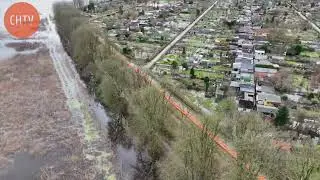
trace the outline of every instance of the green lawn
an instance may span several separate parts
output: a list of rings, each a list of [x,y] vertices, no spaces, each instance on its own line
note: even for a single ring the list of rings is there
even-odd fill
[[[199,78],[203,78],[207,76],[211,79],[215,80],[219,79],[223,79],[225,75],[221,73],[209,72],[199,71],[195,70],[195,75]],[[180,72],[181,74],[190,75],[190,70],[186,70],[188,71],[184,71]]]
[[[164,56],[163,60],[160,61],[161,64],[170,64],[168,65],[172,64],[173,61],[176,61],[180,66],[181,64],[181,59],[179,55],[175,54],[168,54]]]
[[[213,65],[212,70],[217,71],[227,71],[231,70],[231,68],[220,65],[218,66],[214,66]]]
[[[220,62],[220,59],[216,58],[207,59],[210,61],[208,62],[214,62],[215,63]]]
[[[202,101],[201,105],[202,103],[203,107],[204,107],[209,110],[212,110],[214,108],[213,99],[210,99],[206,98]]]
[[[286,62],[290,65],[297,66],[298,63],[294,61],[286,60]]]
[[[196,104],[198,104],[209,110],[213,110],[214,108],[214,99],[210,98],[211,99],[203,97],[194,95],[195,94],[187,93],[187,95],[186,95],[189,100]]]
[[[309,80],[305,78],[301,75],[293,75],[293,86],[296,88],[302,87],[306,89],[308,89],[310,84]]]
[[[319,58],[320,56],[320,52],[315,52],[303,51],[305,52],[301,52],[300,55],[304,57],[317,58]]]
[[[207,76],[208,77],[211,79],[216,79],[214,80],[218,79],[222,79],[224,78],[224,74],[218,73],[209,72],[199,71],[195,71],[195,75],[200,78],[203,78]]]

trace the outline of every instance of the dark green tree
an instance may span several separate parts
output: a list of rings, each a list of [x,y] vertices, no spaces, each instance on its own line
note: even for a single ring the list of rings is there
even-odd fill
[[[285,95],[281,96],[281,98],[282,101],[287,101],[288,99],[289,98]]]
[[[195,71],[193,67],[190,69],[190,78],[193,79],[197,76],[195,76]]]
[[[200,9],[196,9],[196,16],[199,16],[200,14]]]
[[[123,15],[124,12],[123,7],[124,6],[120,6],[119,9],[119,14],[122,15]]]
[[[184,46],[182,49],[182,56],[186,56],[186,48]]]
[[[285,106],[281,106],[283,107],[280,107],[278,111],[274,122],[276,126],[282,126],[288,123],[289,121],[289,111],[287,107]]]
[[[144,35],[145,31],[144,27],[140,27],[140,30]]]
[[[178,65],[177,61],[173,61],[171,64],[173,70],[174,68],[174,70],[178,69]]]
[[[183,62],[182,65],[182,67],[186,69],[187,71],[188,69],[188,64],[185,62]]]
[[[92,11],[91,12],[95,10],[95,4],[92,2],[90,2],[88,6],[88,11]]]
[[[145,11],[143,10],[142,9],[139,13],[139,15],[143,16],[144,14],[145,16]]]
[[[315,3],[313,1],[311,4],[311,8],[315,7]]]
[[[205,87],[205,92],[208,92],[210,79],[208,79],[210,78],[206,76],[204,79]]]

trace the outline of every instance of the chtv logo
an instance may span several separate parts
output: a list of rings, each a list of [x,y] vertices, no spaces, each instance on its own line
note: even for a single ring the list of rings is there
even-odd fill
[[[19,38],[27,38],[34,34],[38,29],[39,27],[40,21],[40,17],[38,12],[36,8],[30,4],[25,2],[14,3],[11,7],[10,6],[7,10],[5,14],[4,21],[5,26],[7,30],[11,35],[16,37]]]

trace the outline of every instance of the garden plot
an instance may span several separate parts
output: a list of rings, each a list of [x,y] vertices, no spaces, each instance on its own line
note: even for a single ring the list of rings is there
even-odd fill
[[[198,16],[206,9],[211,2],[207,1],[197,2],[168,1],[164,0],[165,1],[142,3],[134,3],[128,4],[124,3],[116,8],[118,12],[113,16],[104,16],[104,12],[97,16],[103,16],[102,23],[105,27],[105,32],[113,42],[115,42],[125,55],[133,59],[137,63],[141,65],[147,62],[177,35],[182,31]]]
[[[225,24],[225,22],[234,20],[239,13],[235,8],[230,11],[223,8],[225,4],[221,3],[207,14],[196,26],[191,29],[187,35],[168,52],[154,67],[153,72],[161,78],[159,79],[170,79],[172,85],[177,86],[187,99],[206,112],[214,111],[215,101],[219,99],[225,95],[225,85],[229,80],[229,73],[231,70],[231,64],[229,54],[229,39],[234,36],[235,30],[232,28]],[[227,13],[229,19],[222,18],[223,15],[225,18]]]

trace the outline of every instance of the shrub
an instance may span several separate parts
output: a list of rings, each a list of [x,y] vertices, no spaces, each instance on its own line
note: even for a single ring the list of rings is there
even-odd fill
[[[288,123],[290,119],[289,118],[289,111],[287,107],[285,106],[281,107],[280,107],[278,111],[275,119],[274,122],[276,126],[282,126]]]
[[[95,53],[96,55],[98,44],[99,46],[98,35],[97,30],[90,26],[84,25],[76,29],[73,33],[72,31],[72,36],[71,40],[72,44],[72,52],[73,58],[75,61],[80,71],[82,71],[89,63],[94,61]]]

